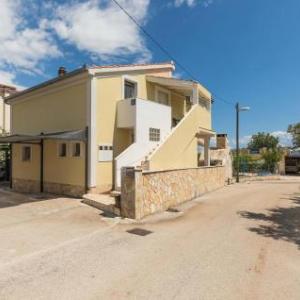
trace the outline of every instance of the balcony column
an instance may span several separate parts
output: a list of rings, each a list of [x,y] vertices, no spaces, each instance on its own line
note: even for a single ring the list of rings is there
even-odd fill
[[[204,136],[204,165],[206,166],[210,166],[210,150],[209,146],[210,144],[210,137],[206,136],[205,138]]]
[[[197,85],[194,85],[192,91],[192,102],[193,104],[197,104],[198,102],[198,90]]]

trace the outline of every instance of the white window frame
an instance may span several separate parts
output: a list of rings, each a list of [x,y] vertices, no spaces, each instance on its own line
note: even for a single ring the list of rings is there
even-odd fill
[[[171,104],[171,91],[167,89],[160,86],[155,85],[155,101],[160,104],[165,105],[167,104],[160,103],[158,99],[158,92],[160,91],[164,93],[168,94],[168,104],[166,105],[170,106]]]
[[[69,148],[69,146],[67,142],[65,142],[61,141],[57,143],[57,157],[61,159],[67,158],[69,155],[68,156],[69,152],[68,154]],[[63,144],[67,145],[66,146],[66,154],[65,156],[61,156],[60,153],[60,146]]]
[[[133,98],[137,98],[139,90],[138,81],[130,76],[126,75],[122,76],[122,95],[123,99],[126,99],[125,96],[125,82],[128,81],[134,84],[135,84],[136,90],[135,96]],[[128,99],[132,99],[132,98],[126,98]]]
[[[21,152],[21,161],[25,163],[27,162],[31,162],[32,160],[32,151],[33,153],[32,149],[32,145],[24,144],[26,145],[22,145]],[[29,148],[30,150],[30,158],[28,160],[24,160],[24,152],[23,152],[25,148]]]
[[[71,143],[71,157],[74,158],[82,158],[83,154],[83,146],[82,142],[78,141],[75,141]],[[80,146],[80,154],[79,156],[75,156],[74,153],[75,148],[74,150],[74,148],[76,144],[79,144]]]

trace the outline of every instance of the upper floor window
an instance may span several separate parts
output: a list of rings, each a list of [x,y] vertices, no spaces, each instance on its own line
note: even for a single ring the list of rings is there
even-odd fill
[[[22,161],[30,161],[31,159],[31,146],[23,146],[22,149]]]
[[[124,99],[133,98],[137,97],[137,83],[127,79],[125,79],[124,84]]]
[[[166,89],[162,89],[164,88],[157,87],[156,90],[156,101],[161,104],[168,105],[170,104],[170,92]]]

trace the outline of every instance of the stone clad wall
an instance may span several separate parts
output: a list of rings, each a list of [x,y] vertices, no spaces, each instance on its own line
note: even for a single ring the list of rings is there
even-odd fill
[[[224,166],[216,166],[212,167],[206,167],[186,169],[169,170],[159,171],[149,171],[143,172],[139,170],[131,168],[124,168],[122,172],[121,211],[122,216],[136,219],[140,219],[148,215],[164,210],[200,196],[205,193],[219,188],[225,185],[225,170]]]
[[[35,180],[13,178],[12,183],[12,189],[17,192],[28,193],[39,193],[40,191],[40,182]]]
[[[229,147],[225,149],[210,149],[210,157],[211,161],[215,161],[218,162],[225,167],[225,180],[230,182],[231,180],[232,182],[232,171],[233,173],[232,166],[232,158]]]

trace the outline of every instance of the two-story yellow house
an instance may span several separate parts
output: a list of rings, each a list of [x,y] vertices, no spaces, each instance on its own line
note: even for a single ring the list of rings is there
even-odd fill
[[[12,144],[11,181],[12,188],[18,191],[35,192],[41,191],[79,196],[89,191],[100,193],[121,189],[121,168],[130,166],[139,167],[148,170],[161,170],[198,167],[198,143],[204,144],[205,165],[209,165],[209,140],[214,134],[211,123],[211,94],[198,82],[178,79],[171,76],[176,66],[171,62],[166,63],[83,67],[68,73],[61,67],[56,78],[10,96],[6,98],[6,103],[11,105],[11,136],[1,139],[2,142],[8,142]]]

